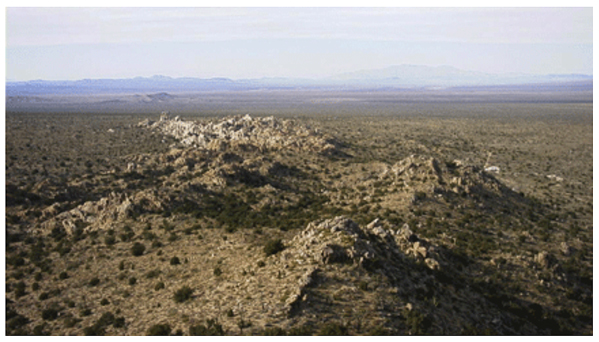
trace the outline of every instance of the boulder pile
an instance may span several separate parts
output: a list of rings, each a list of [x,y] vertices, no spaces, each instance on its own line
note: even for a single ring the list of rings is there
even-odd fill
[[[211,122],[204,124],[192,121],[183,121],[178,117],[172,118],[167,113],[163,113],[158,121],[145,120],[139,123],[138,126],[162,132],[163,134],[172,136],[183,144],[203,149],[223,151],[230,147],[238,146],[247,149],[255,149],[259,151],[289,149],[314,152],[326,154],[336,150],[332,140],[316,130],[297,124],[291,120],[281,120],[270,117],[253,118],[249,115],[229,117],[216,122]]]

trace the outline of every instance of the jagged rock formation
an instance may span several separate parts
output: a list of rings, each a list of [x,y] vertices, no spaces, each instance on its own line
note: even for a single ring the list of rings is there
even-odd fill
[[[178,116],[172,119],[167,113],[163,113],[158,121],[154,122],[150,120],[142,121],[138,126],[160,131],[164,134],[173,136],[183,144],[209,150],[223,151],[231,147],[240,147],[246,149],[255,149],[260,151],[273,150],[293,149],[321,153],[331,153],[335,148],[330,139],[317,131],[298,124],[290,120],[278,120],[273,117],[259,118],[253,118],[249,115],[226,118],[218,122],[210,122],[205,124],[189,121],[181,121]]]
[[[163,206],[161,202],[152,191],[141,191],[130,197],[125,194],[117,194],[113,192],[108,196],[96,201],[89,201],[70,210],[58,213],[59,206],[53,205],[44,210],[44,217],[50,218],[40,224],[39,228],[42,233],[48,234],[54,229],[64,230],[68,234],[73,234],[75,230],[89,231],[112,228],[116,223],[121,222],[129,218],[135,213],[141,211],[149,212],[162,210]]]
[[[464,194],[490,192],[498,193],[501,185],[496,179],[478,167],[470,165],[463,165],[461,161],[457,160],[449,163],[440,163],[436,158],[419,155],[413,155],[398,162],[391,167],[389,171],[385,171],[382,177],[394,175],[394,184],[419,191],[423,191],[437,194],[451,192],[458,194]]]

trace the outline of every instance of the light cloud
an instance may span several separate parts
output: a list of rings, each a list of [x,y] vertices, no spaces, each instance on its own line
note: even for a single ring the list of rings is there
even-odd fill
[[[7,8],[7,39],[6,62],[7,78],[13,80],[42,79],[68,79],[145,76],[154,75],[239,78],[268,76],[295,77],[318,77],[364,69],[379,68],[400,64],[447,65],[470,70],[490,72],[561,73],[592,73],[592,8]]]
[[[586,8],[240,8],[8,8],[8,46],[113,43],[131,43],[163,41],[188,42],[245,39],[298,38],[380,40],[475,43],[555,43],[592,44],[592,8]]]

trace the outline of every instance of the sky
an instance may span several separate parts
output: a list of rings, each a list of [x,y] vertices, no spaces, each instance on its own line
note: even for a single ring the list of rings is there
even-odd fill
[[[406,64],[434,66],[447,65],[466,70],[494,73],[516,73],[539,74],[574,73],[593,74],[593,12],[591,7],[583,8],[71,8],[7,7],[6,12],[6,81],[21,81],[38,79],[53,80],[72,80],[90,78],[125,78],[158,75],[177,77],[226,77],[235,79],[269,77],[323,78],[341,73]]]

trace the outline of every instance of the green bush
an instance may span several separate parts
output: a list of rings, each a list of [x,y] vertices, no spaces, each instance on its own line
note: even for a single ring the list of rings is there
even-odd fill
[[[109,245],[114,245],[116,243],[116,239],[113,235],[109,235],[105,237],[104,241],[106,245],[111,246]]]
[[[89,285],[90,286],[95,286],[99,284],[100,282],[99,278],[95,277],[94,278],[90,280]]]
[[[159,269],[155,269],[150,271],[146,274],[146,278],[150,279],[158,277],[160,274],[161,273]]]
[[[46,336],[47,334],[44,330],[46,325],[44,324],[46,323],[42,323],[42,324],[35,326],[33,330],[33,335],[36,336]]]
[[[148,336],[166,336],[170,335],[172,329],[169,324],[156,324],[149,328],[146,334]]]
[[[142,256],[145,250],[145,245],[144,245],[141,243],[137,242],[132,246],[131,251],[133,256]]]
[[[313,330],[310,326],[306,325],[302,325],[304,326],[294,327],[289,329],[287,333],[288,336],[309,336],[313,335]]]
[[[113,325],[116,328],[121,328],[125,326],[125,318],[123,317],[119,317],[115,319]]]
[[[404,314],[406,321],[407,326],[410,328],[412,334],[417,335],[421,335],[426,333],[432,324],[432,320],[426,315],[414,310],[410,310],[412,311],[404,312]]]
[[[368,291],[368,283],[365,281],[360,281],[359,285],[358,283],[358,288],[363,291]]]
[[[105,329],[103,326],[99,326],[95,324],[94,325],[87,327],[86,326],[83,330],[83,332],[85,336],[104,336],[105,334]]]
[[[174,293],[174,301],[178,303],[180,303],[190,300],[194,290],[187,286],[184,286],[178,290]]]
[[[190,326],[189,331],[190,336],[224,336],[224,331],[221,324],[219,324],[213,319],[208,319],[206,326],[199,324],[194,326]]]
[[[58,310],[51,308],[49,308],[42,311],[42,319],[47,320],[55,320],[57,317],[58,319]]]
[[[15,296],[18,298],[23,296],[27,294],[27,293],[25,290],[26,285],[25,284],[23,281],[21,281],[14,285],[15,291]]]
[[[102,326],[106,326],[111,325],[113,324],[115,320],[115,315],[110,312],[105,312],[99,319],[96,323],[96,325]]]
[[[341,324],[333,322],[331,322],[323,325],[320,329],[318,335],[323,336],[339,336],[348,335],[348,332],[347,327]]]
[[[285,247],[283,244],[281,239],[274,239],[267,241],[267,242],[264,247],[264,251],[267,257],[268,256],[273,255],[285,249]]]
[[[285,330],[279,327],[274,327],[272,328],[267,328],[263,330],[260,334],[264,336],[286,336],[287,334]]]

